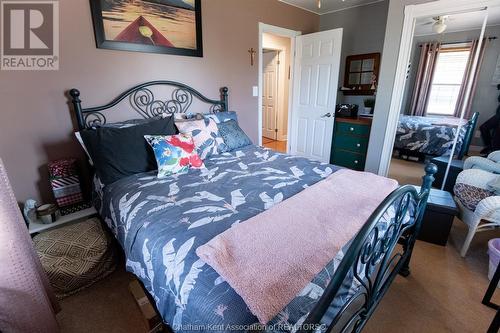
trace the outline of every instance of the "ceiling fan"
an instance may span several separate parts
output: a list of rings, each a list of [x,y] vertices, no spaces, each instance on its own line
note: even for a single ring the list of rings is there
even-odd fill
[[[447,28],[448,27],[446,23],[450,21],[451,19],[449,15],[443,15],[441,16],[433,17],[431,22],[430,22],[423,24],[424,26],[428,25],[432,25],[432,29],[435,33],[440,34],[445,32]]]
[[[321,9],[321,4],[322,6],[321,0],[316,0],[317,5],[318,9]],[[344,2],[347,0],[342,0],[340,1]]]

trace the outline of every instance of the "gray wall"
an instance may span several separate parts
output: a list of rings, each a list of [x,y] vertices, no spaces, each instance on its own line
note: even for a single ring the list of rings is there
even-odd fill
[[[389,0],[381,2],[323,15],[320,18],[320,31],[339,28],[343,28],[344,33],[343,40],[339,81],[340,81],[339,88],[343,86],[345,69],[345,61],[347,56],[359,54],[382,52],[386,25]],[[354,103],[363,106],[363,100],[368,96],[345,96],[339,91],[337,103]]]
[[[379,79],[379,84],[377,94],[377,100],[375,108],[365,170],[378,173],[385,136],[395,77],[396,72],[404,18],[404,9],[406,5],[419,4],[433,1],[427,0],[390,0],[388,14],[381,67],[381,73]]]
[[[492,84],[492,79],[498,57],[500,53],[500,40],[493,40],[487,44],[475,95],[473,97],[472,112],[480,112],[478,124],[481,124],[495,114],[498,103],[497,99],[498,93],[496,86]],[[423,42],[438,41],[445,43],[464,42],[479,38],[481,30],[470,30],[472,31],[454,32],[439,35],[419,36],[414,38],[414,45],[411,58],[412,60],[412,66],[410,74],[405,87],[405,92],[401,112],[407,114],[410,112],[411,102],[420,56],[420,46]],[[500,37],[500,26],[487,27],[486,34],[487,37]],[[472,145],[482,145],[482,141],[478,138],[474,138]]]

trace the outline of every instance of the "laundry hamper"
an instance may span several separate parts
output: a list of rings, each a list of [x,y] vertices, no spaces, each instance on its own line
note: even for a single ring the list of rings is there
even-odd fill
[[[116,267],[116,248],[111,237],[96,217],[82,222],[52,230],[36,235],[33,240],[37,252],[57,297],[62,298],[75,293],[89,286],[105,277],[114,271]]]
[[[494,274],[500,261],[500,238],[494,238],[496,239],[491,239],[488,243],[489,265],[488,276],[489,280],[492,280]],[[500,287],[500,284],[497,286]]]

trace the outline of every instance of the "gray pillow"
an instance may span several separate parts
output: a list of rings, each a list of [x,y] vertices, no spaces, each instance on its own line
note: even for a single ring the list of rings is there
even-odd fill
[[[229,121],[222,122],[217,125],[219,129],[219,133],[223,139],[229,151],[231,151],[243,147],[247,146],[252,144],[252,142],[249,138],[239,126],[235,120],[227,120]]]

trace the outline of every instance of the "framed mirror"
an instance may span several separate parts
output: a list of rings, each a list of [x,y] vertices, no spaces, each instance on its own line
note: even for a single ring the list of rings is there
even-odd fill
[[[381,53],[371,53],[370,54],[354,55],[348,56],[346,59],[346,70],[344,80],[343,91],[345,95],[374,95],[376,89],[379,73]]]

